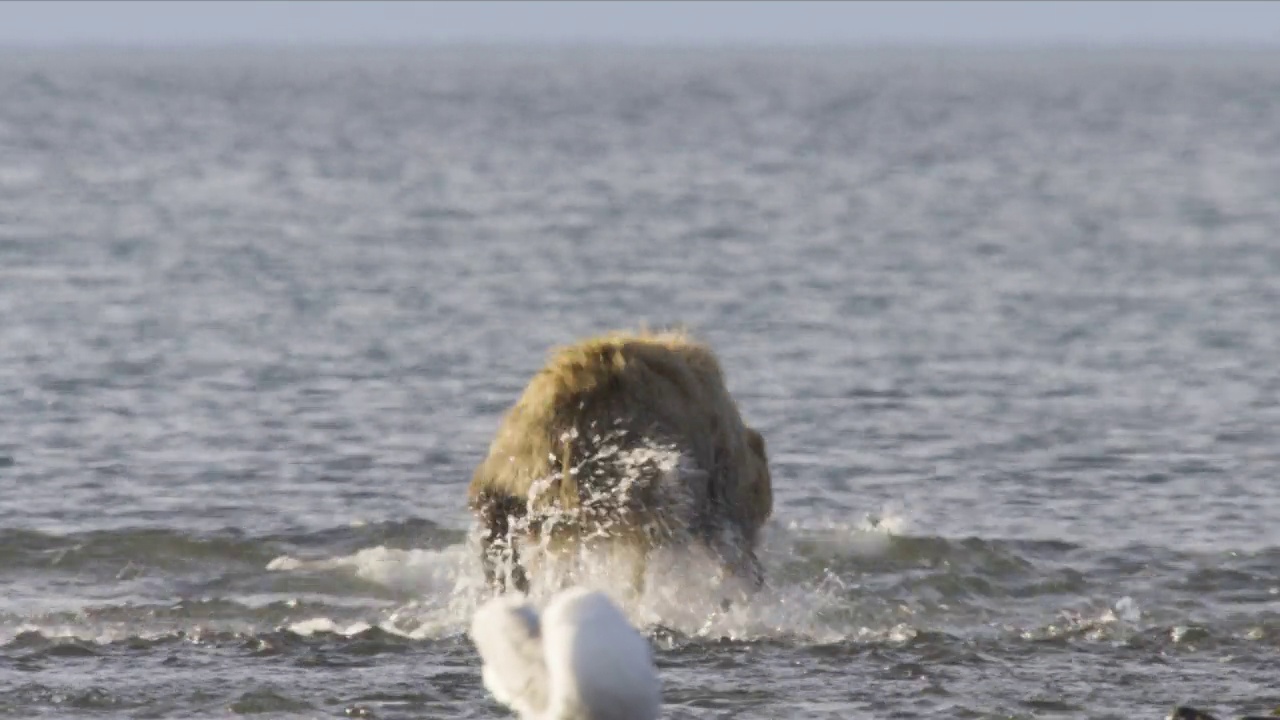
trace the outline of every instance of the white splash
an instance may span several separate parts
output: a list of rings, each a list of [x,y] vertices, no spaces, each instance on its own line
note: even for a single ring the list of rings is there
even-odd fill
[[[577,586],[553,595],[540,617],[530,604],[512,596],[497,597],[481,606],[475,614],[469,631],[484,664],[482,673],[485,686],[497,700],[517,712],[525,720],[656,720],[660,711],[661,693],[649,645],[606,594]]]
[[[545,603],[560,589],[570,585],[608,592],[632,624],[647,632],[659,627],[687,637],[743,641],[789,637],[822,644],[851,639],[897,641],[902,634],[898,617],[887,619],[850,611],[850,596],[858,589],[835,572],[808,567],[804,556],[818,546],[820,555],[836,557],[882,553],[906,522],[901,516],[883,514],[879,519],[784,526],[774,522],[766,526],[758,555],[765,568],[766,587],[752,593],[742,580],[726,574],[719,558],[698,544],[657,550],[649,557],[639,591],[632,590],[634,578],[627,548],[610,543],[555,557],[528,555],[531,602]],[[483,578],[479,549],[474,539],[439,550],[396,550],[378,546],[333,559],[303,560],[287,556],[274,559],[267,568],[280,572],[330,571],[344,573],[415,597],[368,620],[384,631],[414,639],[445,637],[465,628],[474,610],[493,597]],[[302,633],[319,631],[349,633],[321,617],[297,621],[289,628]]]
[[[1132,624],[1138,623],[1141,620],[1142,612],[1137,603],[1130,596],[1124,596],[1117,601],[1114,607],[1115,613],[1115,617],[1124,622]]]
[[[765,570],[766,586],[753,592],[746,581],[726,571],[725,550],[741,542],[729,537],[712,549],[697,541],[654,550],[647,558],[638,556],[630,542],[611,542],[607,531],[574,551],[545,552],[538,544],[522,544],[520,551],[532,602],[547,602],[556,591],[572,585],[610,593],[633,625],[650,629],[658,627],[689,637],[748,641],[763,638],[793,637],[815,642],[833,642],[882,634],[891,641],[900,633],[879,618],[851,617],[848,597],[857,591],[855,582],[829,568],[814,568],[809,558],[882,555],[907,527],[905,514],[888,507],[858,522],[841,519],[783,526],[775,521],[765,526],[756,554]],[[465,627],[473,611],[493,596],[483,577],[478,536],[474,531],[466,542],[439,550],[398,550],[376,547],[332,559],[305,560],[287,556],[274,559],[267,569],[281,572],[336,571],[413,596],[413,601],[385,611],[374,621],[381,630],[417,639],[447,636]],[[569,468],[585,492],[584,507],[625,511],[631,484],[620,487],[595,481],[590,474],[602,458],[624,478],[651,484],[678,527],[697,499],[683,457],[672,448],[662,446],[622,448],[608,431],[593,437],[593,461]],[[321,617],[293,626],[303,632],[325,626]],[[869,622],[880,629],[872,631],[860,625]],[[624,521],[596,515],[593,520]],[[576,521],[577,517],[559,517],[559,521]],[[607,490],[609,497],[594,497]]]

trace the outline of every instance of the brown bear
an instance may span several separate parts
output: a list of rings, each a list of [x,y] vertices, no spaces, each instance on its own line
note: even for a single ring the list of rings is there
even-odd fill
[[[521,548],[556,551],[602,540],[639,550],[634,582],[639,585],[649,550],[698,541],[715,556],[725,571],[758,587],[764,580],[755,552],[759,531],[772,512],[772,489],[764,438],[744,423],[726,387],[720,365],[712,350],[681,331],[653,332],[614,332],[557,349],[505,416],[485,458],[475,471],[469,487],[469,506],[477,514],[486,580],[501,591],[510,583],[523,593],[529,589]]]

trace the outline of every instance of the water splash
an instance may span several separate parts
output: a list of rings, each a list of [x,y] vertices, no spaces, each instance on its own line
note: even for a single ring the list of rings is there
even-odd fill
[[[855,638],[905,641],[914,633],[898,622],[876,623],[874,615],[850,612],[850,597],[858,588],[825,566],[813,574],[809,557],[816,541],[829,556],[860,556],[884,552],[898,529],[907,526],[906,517],[881,515],[855,523],[824,522],[817,526],[773,523],[765,527],[759,554],[768,578],[764,587],[753,593],[745,581],[725,573],[716,553],[698,544],[654,550],[648,561],[640,590],[635,590],[626,548],[610,542],[541,558],[530,573],[530,596],[537,605],[567,581],[611,594],[633,623],[652,632],[660,631],[692,639],[726,639],[737,641],[785,638],[825,644]],[[473,611],[492,594],[485,584],[474,539],[438,551],[370,548],[346,556],[310,561],[284,556],[272,560],[267,568],[275,572],[336,571],[401,591],[414,589],[419,596],[387,613],[378,628],[418,640],[462,634]],[[337,625],[316,617],[295,625],[303,631],[341,632]]]

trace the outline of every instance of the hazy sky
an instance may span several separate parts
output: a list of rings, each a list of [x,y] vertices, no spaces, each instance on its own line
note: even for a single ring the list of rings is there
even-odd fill
[[[935,2],[894,0],[887,2],[750,2],[727,0],[708,2],[533,1],[493,2],[337,2],[271,2],[171,0],[62,2],[0,1],[0,45],[118,44],[351,43],[468,41],[703,42],[861,43],[960,42],[1038,43],[1045,42],[1166,43],[1175,42],[1280,44],[1280,2],[1039,1]]]

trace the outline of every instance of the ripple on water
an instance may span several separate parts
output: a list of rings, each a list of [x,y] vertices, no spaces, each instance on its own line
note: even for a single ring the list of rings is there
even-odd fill
[[[1275,152],[1279,89],[1272,51],[1090,51],[581,50],[440,48],[411,50],[7,53],[0,69],[0,583],[0,658],[14,681],[0,686],[5,714],[102,717],[371,714],[378,717],[496,717],[462,630],[482,592],[466,537],[465,483],[505,410],[552,346],[611,327],[686,323],[714,344],[745,417],[769,438],[777,516],[764,551],[771,587],[726,611],[708,597],[706,567],[680,562],[627,610],[656,642],[671,717],[1159,717],[1178,701],[1235,713],[1275,707],[1280,496],[1275,359],[1280,353]]]

